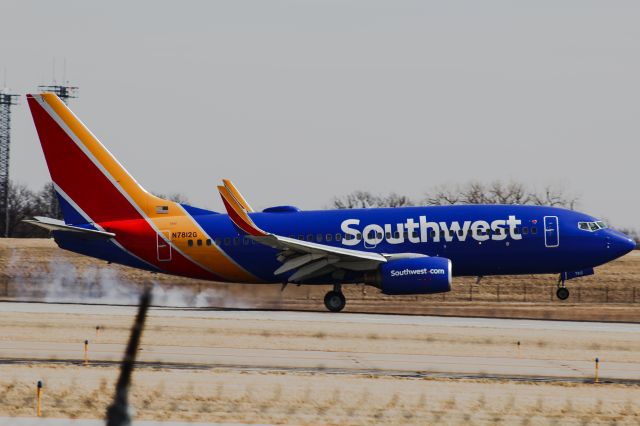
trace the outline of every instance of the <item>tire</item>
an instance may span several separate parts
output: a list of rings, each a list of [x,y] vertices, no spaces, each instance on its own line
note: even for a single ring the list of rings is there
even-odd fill
[[[340,312],[344,308],[346,304],[346,300],[342,292],[330,291],[325,295],[324,302],[327,309],[332,312]]]
[[[558,299],[562,300],[566,300],[569,296],[570,293],[568,289],[564,287],[560,287],[559,289],[558,287],[556,294]]]

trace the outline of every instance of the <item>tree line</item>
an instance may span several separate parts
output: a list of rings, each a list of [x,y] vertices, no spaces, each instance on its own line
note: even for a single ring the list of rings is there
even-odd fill
[[[415,200],[403,195],[393,192],[387,195],[376,195],[367,191],[356,191],[340,197],[335,197],[332,202],[332,207],[337,209],[383,207],[396,207],[422,205],[430,206],[462,204],[516,204],[561,207],[569,209],[574,209],[579,200],[577,196],[562,189],[551,186],[545,187],[541,190],[529,187],[524,184],[512,181],[507,183],[497,181],[486,183],[474,181],[463,184],[448,184],[435,186],[426,192],[423,198]]]
[[[368,191],[356,191],[333,199],[329,207],[337,209],[386,207],[397,207],[423,205],[428,206],[462,204],[512,204],[543,205],[575,209],[580,197],[557,187],[549,186],[537,189],[515,181],[506,182],[496,181],[487,183],[476,181],[471,181],[463,184],[449,184],[434,186],[427,191],[422,198],[416,199],[393,192],[386,195],[377,195]],[[62,219],[59,203],[52,183],[47,183],[38,191],[33,191],[22,183],[9,182],[9,199],[8,236],[14,238],[37,237],[48,237],[49,231],[23,222],[36,216],[44,216],[58,219]],[[181,193],[167,194],[154,194],[160,197],[188,205],[188,198]],[[640,241],[640,233],[634,229],[622,229],[620,230]]]

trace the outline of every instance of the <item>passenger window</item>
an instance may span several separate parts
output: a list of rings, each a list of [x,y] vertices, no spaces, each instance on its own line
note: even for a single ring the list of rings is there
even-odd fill
[[[249,238],[245,237],[243,239],[243,245],[249,245],[251,240]]]
[[[317,234],[316,237],[316,241],[318,242],[322,242],[323,239],[323,235],[321,234]]]
[[[300,235],[299,234],[298,239],[304,241],[304,235]]]
[[[435,238],[436,234],[437,233],[433,230],[430,231],[430,236],[431,238]]]
[[[528,227],[523,227],[522,229],[522,233],[523,235],[527,235],[528,233]]]
[[[218,246],[222,245],[221,244],[221,239],[219,238],[215,238],[215,244]]]
[[[336,241],[340,241],[342,238],[342,234],[339,234],[339,233],[335,235],[335,239]]]
[[[396,231],[395,233],[394,231],[394,238],[397,239],[400,237],[400,233]]]
[[[520,235],[521,231],[521,229],[519,228],[514,228],[514,234],[516,235]]]
[[[462,230],[458,230],[458,235],[462,237],[463,236],[463,232],[465,231]]]
[[[537,227],[532,227],[531,230],[531,234],[533,235],[537,234]]]
[[[413,238],[417,238],[418,236],[418,231],[413,231],[412,234]]]
[[[386,232],[385,236],[386,236],[387,239],[390,239],[392,234],[390,233],[392,232]]]
[[[206,245],[209,246],[213,245],[212,244],[212,240],[211,239],[207,239],[206,241]]]
[[[307,237],[307,241],[308,241],[312,242],[313,240],[313,236],[312,234],[308,234]]]
[[[191,247],[193,246],[193,240],[189,239],[188,242],[188,246]]]
[[[239,237],[235,237],[234,240],[234,245],[239,245]]]
[[[325,239],[328,242],[332,241],[332,234],[326,234]]]
[[[381,239],[383,238],[383,234],[381,233],[377,233],[377,239]]]
[[[202,241],[203,240],[199,239],[197,241],[197,246],[202,246]]]
[[[362,235],[361,233],[357,233],[356,236],[356,240],[358,240],[358,241],[362,239]]]
[[[228,237],[224,239],[224,245],[230,245],[230,243],[231,239]]]

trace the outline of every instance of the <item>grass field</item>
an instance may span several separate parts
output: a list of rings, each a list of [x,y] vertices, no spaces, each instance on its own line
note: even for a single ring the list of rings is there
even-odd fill
[[[136,372],[130,399],[138,419],[215,422],[234,422],[313,425],[434,424],[478,425],[637,425],[640,421],[640,389],[626,386],[609,386],[491,382],[476,380],[435,380],[353,376],[332,376],[321,374],[281,374],[257,372],[238,373],[214,370],[205,372],[159,370]],[[101,418],[111,398],[117,371],[111,368],[51,367],[0,369],[0,416],[34,416],[34,379],[45,377],[43,415],[47,417],[88,418]]]
[[[289,424],[399,424],[634,425],[640,423],[640,388],[636,385],[522,381],[394,377],[388,375],[239,369],[217,367],[194,369],[145,368],[136,371],[130,397],[138,419]],[[212,320],[150,316],[141,344],[174,345],[187,348],[214,347],[340,351],[460,356],[523,357],[560,363],[564,360],[592,361],[596,356],[603,360],[604,373],[608,362],[636,362],[640,340],[630,333],[598,333],[455,327],[438,328],[381,324],[373,326],[304,322]],[[277,285],[258,286],[213,283],[144,272],[107,263],[59,250],[51,240],[0,240],[0,298],[15,300],[62,301],[127,304],[136,303],[138,290],[144,284],[154,284],[156,304],[252,308],[323,310],[322,299],[327,287],[288,287],[283,293]],[[555,300],[555,276],[533,276],[486,278],[478,286],[472,278],[455,278],[453,291],[444,295],[409,297],[388,297],[369,287],[346,286],[347,311],[627,321],[640,321],[640,255],[633,253],[597,270],[596,276],[569,282],[573,295],[570,303]],[[128,316],[57,314],[36,315],[0,312],[0,340],[11,346],[22,341],[39,345],[78,343],[76,352],[64,356],[78,359],[77,365],[36,362],[18,365],[0,364],[0,416],[33,416],[35,412],[35,382],[44,381],[43,415],[50,417],[101,418],[111,398],[118,370],[112,366],[82,365],[82,342],[124,345],[132,319]],[[7,352],[1,358],[30,355]],[[101,355],[90,350],[92,361]]]
[[[135,303],[139,286],[150,283],[156,286],[156,303],[170,305],[278,309],[324,310],[322,299],[329,286],[288,286],[283,292],[280,285],[247,285],[215,283],[146,272],[103,262],[59,249],[52,240],[38,239],[1,239],[0,247],[0,298],[24,300],[75,301],[98,303]],[[377,289],[363,286],[345,286],[344,290],[348,300],[346,310],[354,312],[377,312],[442,315],[495,316],[502,317],[620,321],[640,321],[640,252],[635,252],[597,269],[595,276],[581,278],[567,282],[572,294],[569,300],[560,303],[555,297],[557,277],[549,275],[486,277],[477,285],[475,278],[463,277],[454,278],[453,290],[447,294],[393,297],[382,295]]]
[[[318,425],[430,424],[483,425],[504,424],[527,425],[636,425],[640,420],[640,387],[636,385],[553,382],[512,381],[496,379],[455,379],[396,377],[369,372],[361,374],[243,369],[204,366],[196,369],[142,367],[134,373],[131,400],[137,419]],[[602,374],[606,377],[607,363],[635,361],[640,350],[640,337],[630,333],[612,332],[596,334],[582,331],[504,329],[384,324],[313,322],[299,321],[209,319],[155,315],[151,313],[142,340],[141,360],[156,356],[153,347],[180,347],[192,352],[209,347],[288,349],[405,354],[464,355],[552,360],[561,364],[564,360],[592,360],[596,355],[602,359]],[[58,345],[66,342],[77,343],[77,351],[63,354],[65,358],[78,360],[76,365],[36,362],[20,365],[0,363],[0,416],[33,416],[35,412],[35,383],[44,380],[43,415],[48,417],[101,418],[111,399],[117,374],[117,368],[92,363],[104,358],[98,347],[112,344],[125,345],[132,319],[129,315],[43,313],[39,314],[0,312],[0,340],[10,343],[9,347]],[[83,366],[82,341],[91,340],[88,366]],[[0,351],[0,358],[19,358],[31,354]],[[99,324],[102,330],[96,335],[95,326]]]

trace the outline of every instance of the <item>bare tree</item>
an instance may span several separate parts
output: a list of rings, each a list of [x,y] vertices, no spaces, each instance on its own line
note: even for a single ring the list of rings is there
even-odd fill
[[[547,186],[541,191],[537,191],[519,182],[510,181],[506,184],[500,181],[495,181],[488,184],[477,181],[473,181],[462,185],[443,185],[437,186],[427,193],[424,202],[427,205],[472,204],[521,204],[544,205],[574,209],[578,200],[577,196],[566,193],[563,189]]]
[[[424,201],[426,205],[450,205],[462,203],[462,190],[459,185],[454,186],[448,185],[440,185],[435,187],[431,192],[427,194],[425,201]]]
[[[355,191],[345,196],[339,197],[335,197],[332,203],[334,208],[341,209],[366,208],[377,207],[379,202],[378,197],[369,192],[365,191]]]
[[[562,189],[554,188],[547,186],[540,192],[532,194],[532,200],[531,204],[540,205],[544,205],[568,208],[573,210],[579,199],[577,196],[565,193]]]
[[[171,201],[181,204],[189,204],[189,200],[187,196],[185,194],[179,193],[171,193],[167,195],[160,193],[155,193],[154,191],[153,195],[160,198]]]
[[[57,219],[62,219],[62,213],[58,197],[54,187],[53,183],[49,182],[50,183],[45,184],[41,191],[37,194],[38,200],[38,205],[39,215]]]
[[[8,237],[47,237],[48,231],[28,224],[23,222],[24,219],[29,219],[35,216],[43,216],[47,214],[48,210],[44,208],[43,200],[25,185],[19,183],[9,182],[9,221],[8,219],[9,228]]]
[[[332,207],[339,209],[365,208],[380,207],[398,207],[415,205],[409,197],[392,192],[386,196],[381,196],[375,195],[367,191],[355,191],[342,197],[335,197],[332,202]]]
[[[380,201],[379,206],[382,207],[396,207],[413,206],[414,203],[409,197],[392,192],[388,195],[384,197],[380,197]]]

